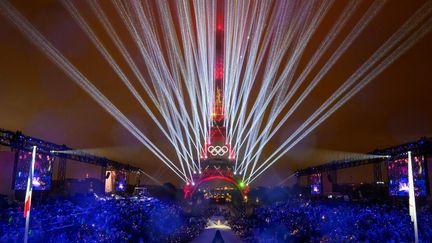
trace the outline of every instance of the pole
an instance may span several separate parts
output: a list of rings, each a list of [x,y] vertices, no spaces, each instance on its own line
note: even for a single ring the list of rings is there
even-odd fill
[[[33,146],[32,159],[30,166],[26,192],[24,210],[24,216],[26,219],[25,230],[24,243],[27,243],[28,241],[29,226],[30,216],[31,200],[33,184],[32,185],[34,171],[34,167],[36,155],[36,146]]]
[[[414,187],[414,183],[412,165],[411,151],[408,151],[408,171],[409,201],[409,211],[411,218],[412,223],[413,221],[415,238],[415,243],[418,243],[418,235],[417,220],[416,207],[415,200]]]

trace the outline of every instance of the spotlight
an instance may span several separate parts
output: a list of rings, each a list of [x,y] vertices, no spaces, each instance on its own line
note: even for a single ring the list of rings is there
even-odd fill
[[[245,185],[244,181],[240,181],[239,184],[238,184],[241,189],[244,189],[246,185]]]

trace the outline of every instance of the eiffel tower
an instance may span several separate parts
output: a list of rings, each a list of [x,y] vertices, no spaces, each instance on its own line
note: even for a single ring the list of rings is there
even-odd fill
[[[216,40],[215,67],[214,71],[215,77],[215,96],[213,111],[211,115],[212,124],[209,130],[209,136],[204,146],[201,151],[201,171],[194,175],[194,184],[187,183],[184,187],[184,192],[185,198],[190,198],[202,183],[213,180],[223,180],[228,182],[238,188],[244,198],[247,198],[247,194],[249,190],[248,186],[244,184],[241,177],[234,174],[235,154],[230,144],[226,142],[230,140],[226,138],[226,128],[224,124],[225,115],[224,106],[223,88],[224,84],[224,8],[223,1],[217,1],[217,8],[216,33]]]

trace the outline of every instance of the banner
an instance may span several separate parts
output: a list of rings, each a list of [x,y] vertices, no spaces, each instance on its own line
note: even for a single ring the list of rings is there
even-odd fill
[[[411,217],[411,221],[412,221],[414,225],[415,241],[417,243],[418,241],[418,230],[417,225],[416,208],[415,199],[414,186],[414,182],[412,164],[411,151],[408,151],[408,175],[409,195],[409,212]]]
[[[24,216],[26,219],[25,231],[25,235],[24,242],[26,243],[28,241],[29,223],[31,205],[31,201],[33,185],[33,179],[34,169],[36,154],[36,146],[33,146],[32,159],[30,166],[26,192],[24,208]]]

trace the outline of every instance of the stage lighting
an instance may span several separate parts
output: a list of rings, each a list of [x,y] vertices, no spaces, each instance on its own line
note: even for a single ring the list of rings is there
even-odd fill
[[[244,181],[240,181],[238,184],[241,189],[244,189],[246,185],[245,185]]]

